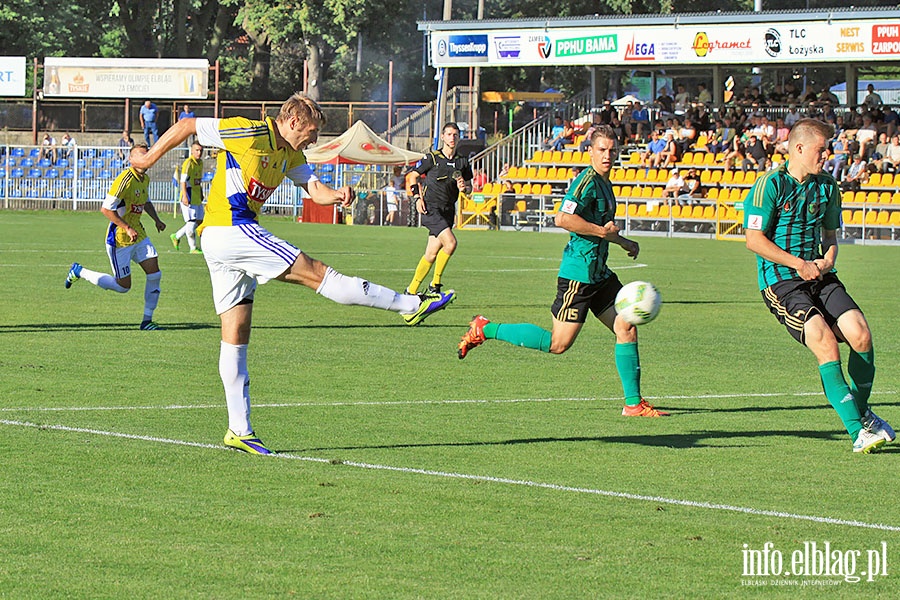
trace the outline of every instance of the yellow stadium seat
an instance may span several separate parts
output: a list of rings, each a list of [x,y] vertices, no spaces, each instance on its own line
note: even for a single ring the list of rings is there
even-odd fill
[[[876,225],[881,226],[885,226],[889,225],[890,215],[889,211],[879,210],[876,221]]]
[[[703,148],[707,145],[708,141],[708,136],[705,134],[700,134],[694,144],[695,148]]]
[[[875,225],[877,220],[877,211],[873,210],[868,210],[865,214],[865,225]]]
[[[628,181],[635,181],[636,177],[636,171],[639,169],[630,168],[632,169],[627,169],[625,173],[625,180]]]
[[[716,217],[718,220],[722,220],[726,219],[727,215],[727,210],[725,206],[719,205],[715,210]]]
[[[736,185],[744,184],[745,180],[745,173],[742,171],[737,171],[733,173],[732,183]]]
[[[544,183],[540,188],[540,192],[539,190],[540,195],[549,195],[552,193],[552,189],[550,184],[548,183]]]
[[[557,150],[558,151],[553,151],[553,152],[548,162],[551,162],[555,164],[562,162],[562,155],[563,153],[561,151]]]
[[[544,154],[543,150],[537,150],[529,161],[525,161],[528,162],[542,162]]]
[[[657,182],[665,184],[668,180],[669,176],[668,172],[664,169],[659,169],[656,179]]]
[[[708,170],[703,170],[700,175],[700,180],[702,184],[709,184],[711,180],[712,175],[712,171]]]
[[[890,204],[891,202],[891,193],[887,191],[884,191],[879,194],[879,203],[882,204]]]
[[[640,153],[636,151],[632,151],[630,155],[629,160],[628,162],[634,164],[640,163]]]
[[[702,214],[702,218],[706,220],[715,220],[716,216],[716,208],[712,205],[708,205],[703,208]]]
[[[647,207],[647,206],[648,205],[643,203],[638,205],[637,210],[637,216],[640,217],[648,217],[649,215]]]
[[[897,182],[895,180],[897,179],[893,173],[885,173],[881,175],[881,187],[890,187],[894,186]]]
[[[613,181],[624,181],[625,176],[624,169],[620,168],[613,168],[610,179]]]
[[[653,189],[649,186],[646,186],[642,188],[641,193],[642,198],[652,198],[653,193]]]
[[[522,200],[520,200],[516,202],[516,210],[519,212],[525,212],[527,207],[526,201]]]
[[[574,170],[573,168],[567,168],[566,172],[564,177],[559,174],[559,172],[558,171],[558,175],[560,179],[570,180],[574,179],[575,175]]]
[[[626,198],[631,196],[632,192],[632,187],[630,186],[623,186],[621,190],[621,194],[623,198]]]
[[[586,164],[590,163],[590,158],[591,156],[589,151],[585,151],[582,155],[581,162],[582,164]]]
[[[525,178],[530,179],[535,179],[537,176],[538,170],[537,168],[532,166],[533,167],[528,167],[527,172],[525,176]]]
[[[517,166],[513,166],[511,167],[510,167],[507,173],[507,177],[510,179],[515,179],[519,177],[518,172],[519,174],[519,169]]]
[[[847,224],[851,221],[852,217],[852,211],[850,210],[844,209],[846,210],[842,210],[842,222],[846,224]]]
[[[613,192],[616,197],[620,196],[621,192],[621,186],[617,185],[613,185]]]
[[[723,171],[719,170],[715,170],[712,174],[710,181],[711,184],[716,184],[721,182],[722,180],[723,175]]]
[[[480,192],[482,194],[488,196],[493,194],[493,185],[495,185],[491,182],[489,182],[485,184]]]
[[[625,206],[624,204],[618,204],[616,208],[616,217],[620,218],[625,216],[626,211]]]
[[[719,195],[719,189],[714,187],[713,188],[709,188],[706,194],[706,197],[711,200],[717,200]]]
[[[731,188],[729,194],[729,201],[734,202],[741,200],[741,188]]]
[[[733,207],[729,206],[726,209],[725,220],[732,221],[738,221],[738,213]]]
[[[708,152],[704,154],[704,158],[703,162],[704,166],[711,166],[715,164],[716,156],[713,152]]]
[[[530,182],[526,183],[522,186],[521,194],[525,195],[530,195],[532,192],[532,185]]]
[[[842,204],[846,204],[854,202],[853,201],[853,191],[849,190],[842,192],[842,194],[841,198]]]
[[[731,171],[725,171],[722,176],[721,181],[722,185],[729,185],[733,183],[735,175],[735,172]]]
[[[652,188],[653,192],[652,197],[655,198],[662,198],[664,188],[659,186],[655,186]]]
[[[695,152],[694,155],[692,163],[695,166],[700,166],[704,164],[704,154],[706,153],[700,152]]]
[[[553,167],[548,168],[546,174],[546,178],[551,180],[555,180],[558,178],[557,174],[558,170],[557,167],[553,166]]]
[[[566,162],[573,163],[577,164],[582,162],[582,152],[577,150],[572,152],[569,158]]]
[[[521,183],[516,183],[513,185],[514,193],[518,195],[522,193],[522,191],[523,187]]]
[[[648,218],[649,217],[654,219],[659,218],[660,207],[659,204],[656,204],[651,208],[647,211]]]
[[[863,223],[863,210],[854,210],[851,219],[850,224],[859,225]]]
[[[890,220],[889,222],[891,226],[900,227],[900,211],[891,211]]]
[[[758,172],[753,171],[749,171],[745,173],[744,182],[746,184],[751,185],[755,182],[758,177]]]
[[[900,191],[896,191],[892,196],[892,204],[900,204]]]
[[[642,182],[646,181],[647,179],[647,171],[644,169],[637,169],[637,172],[635,176],[635,181]]]
[[[772,162],[775,163],[782,164],[784,161],[784,157],[783,155],[779,153],[775,153],[772,158]]]
[[[536,174],[535,179],[542,180],[547,179],[548,168],[545,166],[543,166],[538,169]]]
[[[693,163],[693,152],[685,152],[680,162],[682,164],[689,165]]]
[[[869,204],[876,204],[878,201],[878,193],[873,191],[867,193],[866,196],[865,202]]]
[[[854,197],[854,203],[864,203],[866,199],[866,193],[862,191],[856,191]]]
[[[877,187],[881,186],[881,173],[874,173],[869,176],[868,182],[863,184],[864,185],[870,187]]]
[[[636,217],[637,215],[637,204],[635,203],[630,203],[627,208],[627,212],[629,216]]]
[[[750,188],[743,188],[740,193],[740,200],[744,200],[749,196]]]
[[[702,219],[704,214],[705,207],[701,205],[694,206],[690,216],[693,219]]]
[[[670,215],[670,207],[666,204],[659,206],[658,217],[664,219],[668,219]],[[900,215],[900,212],[895,213]]]

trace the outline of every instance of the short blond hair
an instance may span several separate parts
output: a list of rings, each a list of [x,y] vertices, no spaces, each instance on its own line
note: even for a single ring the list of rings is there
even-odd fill
[[[833,138],[835,129],[834,126],[817,119],[805,118],[796,122],[789,133],[788,143],[790,147],[798,143],[809,140],[813,136],[820,136],[826,140]]]
[[[299,119],[301,125],[306,125],[314,123],[321,126],[326,122],[326,117],[320,106],[313,100],[307,96],[301,93],[295,93],[284,102],[276,119],[279,122],[283,122],[295,117]]]

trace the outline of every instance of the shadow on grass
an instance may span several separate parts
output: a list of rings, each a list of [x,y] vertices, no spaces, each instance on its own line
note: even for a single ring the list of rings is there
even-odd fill
[[[708,448],[736,448],[752,446],[757,444],[723,444],[715,442],[722,440],[738,440],[745,439],[749,441],[777,437],[787,437],[818,440],[846,440],[849,447],[849,439],[844,431],[817,431],[773,430],[771,431],[703,431],[678,434],[618,436],[576,437],[552,437],[528,438],[492,441],[430,443],[319,447],[294,450],[279,450],[287,453],[326,451],[447,447],[466,447],[503,446],[525,444],[576,443],[631,444],[648,447],[663,447],[677,449]]]
[[[15,333],[39,333],[58,332],[99,331],[138,331],[138,324],[134,322],[127,323],[44,323],[28,324],[0,325],[0,332]],[[160,323],[162,330],[194,330],[219,329],[219,323]]]

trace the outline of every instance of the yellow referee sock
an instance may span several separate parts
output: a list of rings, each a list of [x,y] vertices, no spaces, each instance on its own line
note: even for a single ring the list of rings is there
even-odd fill
[[[442,275],[451,256],[442,249],[440,249],[436,257],[434,274],[432,284],[434,286],[440,285],[441,281]]]
[[[430,270],[433,263],[428,261],[424,255],[420,260],[416,268],[413,279],[407,288],[408,292],[413,294],[417,293],[420,286]]]

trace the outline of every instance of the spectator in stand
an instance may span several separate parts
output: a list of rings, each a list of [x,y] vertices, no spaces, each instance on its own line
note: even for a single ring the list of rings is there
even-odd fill
[[[843,171],[848,161],[848,140],[846,132],[841,132],[832,142],[831,146],[832,156],[826,160],[823,166],[824,172],[830,173],[837,181],[841,181]]]
[[[858,154],[853,156],[852,162],[845,177],[841,183],[841,187],[842,191],[859,191],[860,186],[868,181],[868,172],[866,162]]]
[[[617,137],[619,146],[623,145],[626,140],[626,133],[625,128],[617,115],[613,114],[611,118],[610,125],[611,128]]]
[[[707,150],[715,154],[727,152],[730,147],[733,138],[735,134],[735,130],[731,126],[731,117],[726,117],[724,122],[721,118],[716,120],[714,134],[708,138]]]
[[[698,89],[696,100],[698,104],[704,107],[712,103],[712,99],[711,94],[704,83],[698,83],[697,87]]]
[[[782,118],[777,118],[775,128],[774,152],[784,155],[788,154],[788,137],[791,129],[787,126]]]
[[[761,92],[759,86],[752,86],[750,89],[750,100],[751,106],[756,107],[760,107],[766,104],[766,98]]]
[[[472,182],[473,192],[479,192],[483,189],[485,184],[488,182],[488,178],[485,172],[481,169],[474,169]]]
[[[724,161],[724,166],[725,170],[733,170],[738,162],[739,161],[744,162],[745,156],[745,146],[740,135],[735,134],[732,140],[730,148],[726,153]]]
[[[890,144],[887,148],[883,156],[882,163],[882,172],[887,173],[896,173],[900,172],[900,137],[898,134],[894,134],[890,140]]]
[[[663,198],[673,199],[678,198],[685,190],[685,180],[682,178],[678,169],[672,169],[670,176],[663,191]]]
[[[792,81],[787,81],[784,85],[784,101],[790,103],[798,101],[800,96],[799,92],[796,87]]]
[[[68,133],[65,133],[62,139],[62,143],[57,158],[64,159],[74,158],[74,152],[76,145],[75,140]]]
[[[691,119],[686,117],[679,131],[679,136],[680,156],[684,156],[684,153],[692,150],[697,139],[697,131]]]
[[[117,144],[118,149],[117,153],[120,160],[126,160],[132,147],[134,146],[134,142],[128,131],[123,131],[122,135]]]
[[[584,133],[584,137],[579,145],[578,150],[582,152],[589,151],[591,135],[602,123],[601,112],[594,110],[591,114],[591,123]]]
[[[670,168],[675,166],[680,158],[679,149],[674,137],[674,131],[668,129],[665,134],[665,149],[660,154],[662,168]]]
[[[632,112],[632,122],[634,129],[634,134],[639,141],[644,141],[651,131],[650,124],[650,119],[649,112],[646,107],[643,107],[640,102],[635,102],[633,111]]]
[[[688,205],[697,204],[703,196],[702,188],[699,174],[696,168],[691,167],[683,178],[684,182],[682,192],[677,199],[679,205]]]
[[[575,127],[573,121],[565,121],[561,136],[558,138],[551,144],[552,150],[557,151],[563,151],[567,144],[574,142],[575,132]]]
[[[692,115],[691,119],[698,131],[705,131],[711,128],[710,114],[705,105],[701,104],[696,107],[696,112]]]
[[[660,138],[659,132],[655,131],[651,131],[651,140],[647,146],[647,148],[641,155],[641,163],[648,168],[657,168],[663,161],[662,153],[666,148],[666,141]]]
[[[57,144],[57,140],[48,133],[45,133],[41,143],[41,150],[40,155],[42,159],[47,159],[52,162],[56,162]]]
[[[613,116],[617,115],[615,108],[611,104],[610,100],[604,100],[603,106],[599,110],[599,123],[607,125],[611,124]],[[596,110],[594,114],[597,114]]]
[[[863,104],[870,109],[873,109],[883,104],[883,101],[880,95],[876,92],[873,84],[869,83],[867,86],[867,94],[863,100]]]
[[[775,126],[769,122],[768,118],[764,114],[758,116],[758,122],[756,128],[756,132],[759,139],[766,145],[773,144],[776,136]]]
[[[840,101],[836,95],[826,86],[823,87],[817,99],[818,102],[823,105],[828,104],[832,106],[839,105]]]
[[[159,112],[158,108],[151,100],[146,100],[139,112],[139,117],[145,140],[148,146],[152,146],[153,142],[158,141],[159,135],[157,120]],[[151,137],[154,140],[151,142]]]
[[[690,105],[690,97],[683,84],[678,84],[676,87],[676,93],[674,99],[674,112],[677,114],[684,114]]]
[[[899,132],[898,131],[898,122],[900,122],[900,118],[897,113],[893,108],[886,106],[882,108],[884,130],[890,137]]]
[[[755,134],[751,134],[747,143],[742,164],[742,170],[746,172],[752,169],[758,172],[762,172],[766,170],[766,160],[768,156],[764,145]]]
[[[789,107],[788,113],[785,114],[784,118],[784,122],[787,127],[791,128],[798,121],[802,118],[798,111],[796,104],[791,104]]]
[[[193,110],[192,111],[188,104],[183,105],[181,113],[178,116],[178,121],[189,118],[195,118],[196,116]],[[197,137],[191,134],[186,141],[186,148],[190,148],[193,144]]]
[[[867,114],[863,116],[863,124],[856,132],[856,140],[860,145],[859,153],[864,159],[868,157],[874,149],[875,141],[877,133],[877,129],[873,122],[872,118]]]
[[[775,84],[772,91],[767,98],[767,103],[770,105],[775,105],[775,106],[783,104],[785,101],[785,95],[780,84]]]
[[[561,137],[565,128],[565,124],[561,116],[556,116],[554,120],[554,124],[551,129],[550,136],[544,140],[543,147],[544,150],[549,150],[553,148],[553,146]]]
[[[662,87],[660,91],[659,95],[656,99],[656,103],[660,109],[660,114],[665,116],[673,114],[674,110],[674,99],[669,95],[666,87]]]

